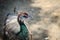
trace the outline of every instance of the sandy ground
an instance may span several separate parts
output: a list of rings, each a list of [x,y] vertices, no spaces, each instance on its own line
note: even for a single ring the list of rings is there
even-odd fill
[[[31,35],[32,35],[32,40],[48,40],[46,39],[53,40],[60,40],[60,0],[30,0],[32,1],[28,0],[27,2],[27,0],[22,2],[22,0],[18,1],[20,0],[15,0],[14,2],[12,1],[8,1],[5,5],[6,8],[3,9],[3,13],[8,13],[12,14],[17,15],[15,14],[14,13],[13,11],[15,6],[17,9],[15,10],[20,11],[24,11],[30,13],[28,14],[32,16],[32,20],[28,20],[26,24],[27,25]],[[2,15],[4,14],[0,14]],[[3,17],[4,17],[5,16],[3,16]],[[1,23],[2,23],[2,22],[1,21]]]

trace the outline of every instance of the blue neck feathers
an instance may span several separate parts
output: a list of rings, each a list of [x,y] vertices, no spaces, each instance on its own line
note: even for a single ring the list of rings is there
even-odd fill
[[[24,21],[23,23],[21,20],[19,21],[18,22],[20,26],[20,31],[16,34],[21,36],[24,35],[22,36],[27,36],[28,34],[28,30],[25,24],[24,25]]]

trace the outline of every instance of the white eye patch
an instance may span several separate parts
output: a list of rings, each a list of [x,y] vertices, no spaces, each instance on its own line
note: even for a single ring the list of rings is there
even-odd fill
[[[27,18],[24,18],[22,15],[21,17],[20,15],[19,20],[23,21]]]

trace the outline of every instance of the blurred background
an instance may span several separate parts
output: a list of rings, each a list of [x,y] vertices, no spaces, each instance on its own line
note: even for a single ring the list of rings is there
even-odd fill
[[[2,40],[3,33],[3,29],[2,29],[4,26],[5,18],[8,13],[12,15],[16,15],[18,14],[14,13],[14,8],[16,8],[16,11],[23,11],[28,12],[28,14],[32,16],[32,19],[27,21],[26,25],[27,25],[31,35],[32,35],[32,40],[60,40],[60,0],[0,0],[0,40]]]

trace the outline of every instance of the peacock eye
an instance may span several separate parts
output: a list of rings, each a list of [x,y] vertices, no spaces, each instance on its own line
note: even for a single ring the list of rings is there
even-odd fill
[[[27,16],[22,16],[25,18],[27,18]]]

